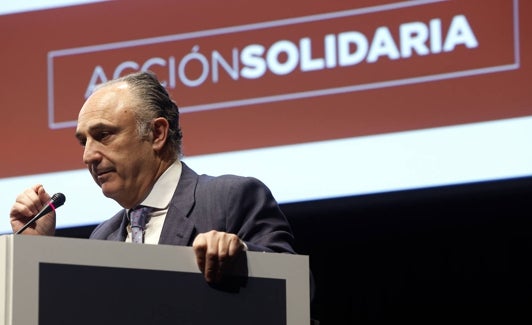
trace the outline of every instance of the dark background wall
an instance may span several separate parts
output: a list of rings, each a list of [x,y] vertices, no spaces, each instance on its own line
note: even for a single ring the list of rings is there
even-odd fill
[[[281,205],[293,226],[299,253],[309,255],[310,265],[316,281],[316,294],[312,306],[312,315],[323,325],[390,323],[404,322],[426,324],[460,322],[473,322],[524,323],[532,321],[532,265],[530,253],[532,246],[532,178],[519,179],[380,194],[287,204]],[[57,230],[58,236],[87,238],[93,226]]]

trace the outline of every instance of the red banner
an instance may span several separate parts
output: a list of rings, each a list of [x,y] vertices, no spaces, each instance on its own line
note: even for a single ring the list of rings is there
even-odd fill
[[[286,1],[251,2],[238,0],[181,2],[128,0],[108,2],[19,14],[0,16],[2,58],[5,66],[0,100],[6,120],[0,134],[4,140],[0,177],[4,177],[82,168],[81,149],[74,136],[77,114],[87,96],[95,85],[126,73],[146,69],[156,72],[181,108],[185,156],[429,128],[531,115],[532,42],[529,37],[532,25],[522,14],[532,12],[532,2],[515,0],[407,1],[358,1],[354,3],[293,1],[287,10]]]

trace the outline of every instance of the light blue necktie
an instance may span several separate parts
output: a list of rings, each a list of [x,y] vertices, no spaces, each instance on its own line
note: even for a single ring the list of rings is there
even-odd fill
[[[144,228],[148,218],[148,215],[151,209],[152,208],[144,206],[140,206],[130,211],[130,218],[132,237],[132,243],[143,243]]]

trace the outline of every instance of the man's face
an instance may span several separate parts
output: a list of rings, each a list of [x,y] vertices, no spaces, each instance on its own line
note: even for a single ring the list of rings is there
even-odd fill
[[[153,184],[157,162],[155,153],[152,147],[151,135],[148,139],[142,139],[137,130],[135,107],[139,104],[131,93],[126,83],[118,83],[101,88],[90,96],[80,110],[76,132],[76,136],[84,148],[83,160],[95,181],[101,188],[104,195],[115,200],[123,207],[130,208],[142,201],[145,194]]]

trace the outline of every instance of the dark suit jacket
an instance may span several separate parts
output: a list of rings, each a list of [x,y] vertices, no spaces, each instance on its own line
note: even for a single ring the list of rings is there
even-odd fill
[[[254,178],[231,175],[217,176],[199,175],[182,162],[182,174],[170,204],[160,237],[159,244],[191,246],[196,234],[215,230],[222,231],[236,234],[245,241],[250,251],[284,252],[295,253],[293,246],[293,237],[290,226],[285,216],[280,209],[271,192],[262,182]],[[126,228],[128,222],[126,216],[126,211],[124,208],[111,218],[96,227],[89,238],[94,239],[124,241],[127,235]]]

